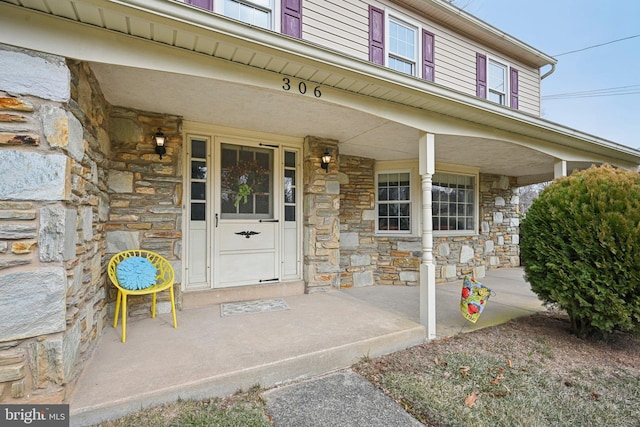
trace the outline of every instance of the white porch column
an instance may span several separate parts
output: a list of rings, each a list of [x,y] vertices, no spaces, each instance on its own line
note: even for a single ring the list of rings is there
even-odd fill
[[[422,188],[422,260],[420,268],[420,323],[426,327],[427,339],[436,339],[435,267],[436,268],[433,255],[432,197],[432,178],[435,171],[435,134],[425,133],[420,135],[419,146],[419,172],[421,176]]]
[[[554,168],[554,179],[567,176],[567,163],[565,160],[555,159]]]

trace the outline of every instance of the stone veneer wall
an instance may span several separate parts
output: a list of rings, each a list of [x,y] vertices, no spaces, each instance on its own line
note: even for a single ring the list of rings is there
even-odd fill
[[[340,253],[341,287],[364,286],[372,284],[399,285],[418,285],[422,250],[420,237],[375,236],[375,165],[372,159],[349,156],[340,156],[340,197],[341,201],[340,218]],[[519,265],[519,227],[518,196],[514,194],[515,180],[501,176],[480,174],[480,210],[481,232],[474,236],[439,237],[434,235],[434,255],[437,261],[436,280],[442,282],[458,280],[468,273],[480,278],[484,277],[487,268],[512,267]]]
[[[340,287],[345,288],[371,285],[375,283],[375,278],[378,262],[378,240],[375,235],[375,221],[376,217],[375,204],[375,181],[374,177],[375,163],[373,159],[341,155],[339,160],[340,176],[340,264],[341,273]]]
[[[340,187],[336,163],[337,153],[337,141],[318,138],[310,136],[305,138],[304,145],[303,178],[304,191],[303,212],[303,273],[307,293],[323,292],[340,286],[339,272],[340,236],[340,220],[338,216],[340,208]],[[326,149],[333,156],[327,172],[320,167],[320,160]]]
[[[1,46],[0,53],[4,66],[0,72],[0,206],[0,361],[0,403],[60,403],[95,346],[106,320],[105,287],[102,258],[104,251],[104,229],[108,208],[103,169],[108,149],[108,107],[86,65],[65,62],[64,58]]]
[[[4,65],[0,72],[0,244],[0,403],[62,403],[94,348],[108,318],[108,302],[115,300],[115,290],[106,277],[106,267],[111,254],[123,249],[141,248],[156,251],[170,259],[176,271],[176,290],[180,289],[182,174],[180,159],[181,136],[180,119],[111,107],[105,100],[88,64],[67,61],[63,58],[0,45],[0,55]],[[150,138],[160,126],[169,138],[166,157],[159,161]],[[151,303],[133,298],[129,315],[147,314]],[[158,312],[170,311],[170,304],[161,295]]]
[[[108,171],[107,185],[110,198],[110,212],[106,232],[106,252],[108,257],[120,251],[132,249],[144,249],[156,252],[168,259],[176,274],[174,289],[179,307],[181,299],[182,205],[183,186],[182,179],[182,141],[181,118],[114,107],[110,115],[111,158]],[[131,316],[150,315],[151,295],[128,297],[128,311]],[[160,159],[152,139],[159,127],[166,136],[166,154]],[[163,292],[158,295],[157,313],[168,313],[171,309],[168,292]],[[110,314],[114,313],[115,288],[109,285]]]
[[[441,281],[449,281],[459,279],[469,274],[479,278],[484,277],[486,269],[519,266],[519,198],[514,191],[516,182],[514,178],[503,176],[484,174],[480,174],[480,234],[470,237],[434,237],[434,254],[438,264],[435,276]]]

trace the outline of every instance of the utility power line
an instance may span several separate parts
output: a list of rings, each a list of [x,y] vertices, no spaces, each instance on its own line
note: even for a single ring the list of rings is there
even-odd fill
[[[627,86],[624,86],[602,89],[584,91],[560,93],[544,96],[541,99],[548,100],[552,100],[576,98],[586,98],[595,97],[614,96],[627,95],[640,94],[640,85],[631,85]]]
[[[579,52],[595,48],[622,41],[635,38],[640,36],[640,34],[635,35],[607,42],[579,49],[555,55],[551,55],[555,58],[561,56]]]

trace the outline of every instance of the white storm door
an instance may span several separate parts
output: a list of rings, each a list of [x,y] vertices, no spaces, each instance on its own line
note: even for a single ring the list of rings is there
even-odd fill
[[[216,153],[215,157],[217,174],[215,203],[213,219],[215,247],[214,262],[214,288],[220,288],[274,282],[279,281],[280,247],[280,223],[279,219],[280,191],[276,185],[280,175],[275,166],[279,164],[279,151],[268,145],[227,138],[218,138],[216,142]]]

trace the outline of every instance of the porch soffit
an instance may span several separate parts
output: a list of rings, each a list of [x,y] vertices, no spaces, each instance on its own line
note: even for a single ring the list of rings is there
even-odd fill
[[[502,165],[505,151],[504,143],[491,141],[491,137],[511,141],[506,158],[530,159],[528,174],[536,163],[544,164],[547,173],[554,157],[563,158],[582,152],[586,161],[593,155],[628,167],[640,162],[640,152],[462,94],[291,38],[249,26],[172,1],[150,0],[103,1],[99,0],[30,0],[29,7],[43,13],[39,27],[51,27],[58,37],[65,30],[69,32],[70,45],[60,44],[60,37],[43,51],[95,62],[93,66],[108,100],[113,104],[179,115],[191,120],[275,133],[283,129],[278,113],[287,112],[286,132],[292,136],[321,135],[339,139],[342,153],[385,159],[404,159],[417,157],[418,129],[438,133],[437,161],[467,164],[463,154],[474,152],[467,160],[478,166],[474,147],[479,147],[492,158],[492,165],[502,173],[518,176],[524,169]],[[189,60],[209,58],[251,67],[237,75],[228,67],[226,76],[200,79],[184,66],[172,70],[181,75],[160,72],[164,66],[149,52],[151,46],[143,41],[155,42],[155,46],[171,46],[175,63],[194,51]],[[247,85],[246,75],[257,75],[253,71],[263,70],[278,76],[287,76],[335,90],[332,97],[328,96],[319,101],[282,92],[276,78],[267,83],[271,92]],[[6,4],[24,5],[26,0],[6,0],[0,8],[8,23],[27,21],[26,14]],[[93,33],[89,40],[115,44],[108,49],[79,48],[83,39],[77,32]],[[446,135],[468,135],[457,143]],[[219,100],[217,111],[207,94],[212,94]],[[122,43],[132,46],[129,52],[122,53]],[[86,24],[72,30],[70,21]],[[53,21],[44,15],[65,18]],[[158,100],[172,100],[159,106]],[[459,151],[462,140],[466,147]],[[215,122],[224,117],[224,124]]]

